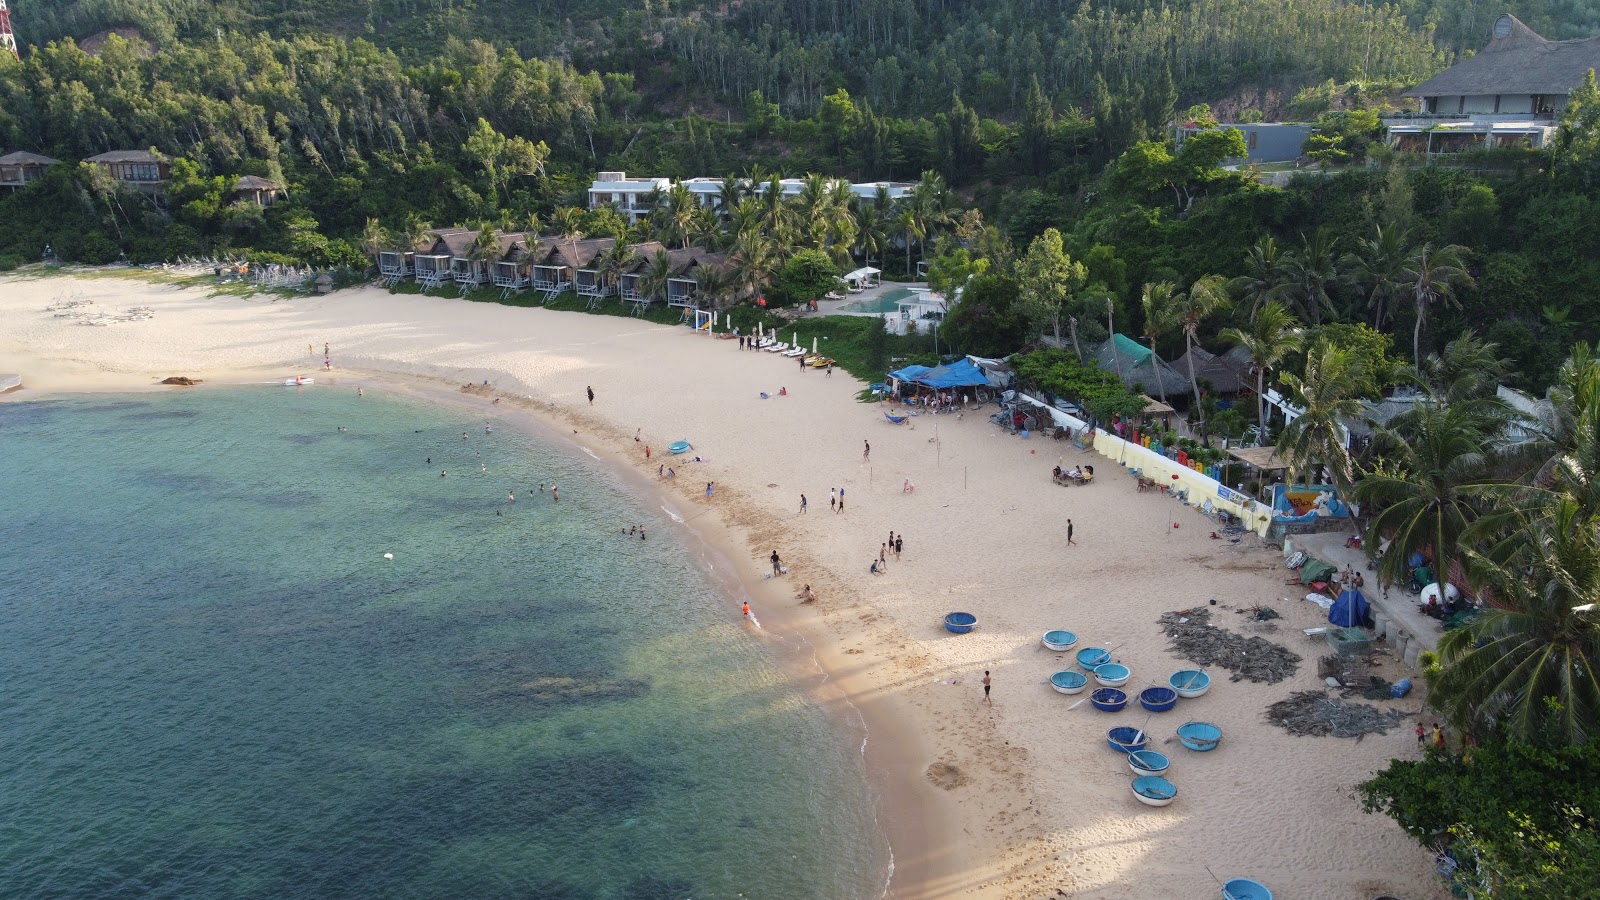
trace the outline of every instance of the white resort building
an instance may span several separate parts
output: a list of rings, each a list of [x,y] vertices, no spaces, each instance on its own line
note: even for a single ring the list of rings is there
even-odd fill
[[[724,178],[698,177],[676,181],[662,177],[628,177],[626,172],[598,172],[588,192],[588,207],[593,210],[610,205],[634,224],[652,212],[656,198],[670,191],[675,184],[681,185],[689,190],[701,207],[717,210],[722,204]],[[863,200],[872,200],[882,191],[889,201],[896,202],[910,195],[915,185],[901,182],[848,183],[852,193]],[[799,196],[804,190],[805,178],[786,178],[779,181],[780,189],[785,197]],[[752,185],[749,179],[736,179],[738,186],[747,191],[762,191],[766,185]]]

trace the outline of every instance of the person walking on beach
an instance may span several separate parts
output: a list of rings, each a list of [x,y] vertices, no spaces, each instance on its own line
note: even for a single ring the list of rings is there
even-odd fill
[[[830,378],[833,370],[833,364],[830,362],[825,369],[825,376]]]
[[[743,616],[747,618],[750,616],[750,609],[748,601],[743,601],[742,608]]]
[[[1419,720],[1415,732],[1419,748],[1424,746],[1426,730],[1423,724]]]
[[[329,342],[325,342],[325,346],[324,353],[325,357],[331,357],[331,346]]]
[[[774,577],[781,575],[781,561],[778,552],[774,549],[770,557],[772,569],[772,573]]]
[[[983,687],[984,695],[984,699],[986,703],[992,706],[991,695],[992,680],[989,670],[985,670],[981,683]]]
[[[658,467],[658,480],[664,476],[664,464],[660,464]]]
[[[714,482],[707,482],[706,491],[706,495],[708,499],[713,497],[714,489]]]
[[[744,349],[744,345],[745,341],[742,335],[738,337],[738,346],[741,351]]]
[[[897,561],[899,561],[903,548],[903,533],[902,535],[897,536],[893,544]]]
[[[836,511],[837,503],[837,488],[830,488],[830,510]]]
[[[1075,542],[1073,538],[1074,528],[1071,518],[1067,519],[1067,545],[1075,545]]]
[[[863,461],[866,462],[870,460],[870,443],[864,439],[864,444]]]
[[[645,449],[645,454],[647,461],[651,456],[651,449],[647,444],[644,449]]]
[[[836,512],[841,513],[843,512],[845,501],[845,488],[841,487],[839,490],[839,504]]]
[[[803,373],[806,367],[805,360],[804,356],[796,357],[799,364],[801,372]]]
[[[889,547],[890,546],[886,543],[880,545],[879,561],[886,567],[886,564]]]
[[[804,515],[807,511],[807,499],[805,495],[801,493],[800,498],[800,513]]]
[[[589,404],[592,406],[595,398],[595,395],[592,386],[586,386],[586,391]]]

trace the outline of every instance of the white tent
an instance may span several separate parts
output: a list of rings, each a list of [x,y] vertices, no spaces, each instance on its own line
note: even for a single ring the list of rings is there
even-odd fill
[[[846,274],[842,277],[851,292],[858,292],[867,288],[878,286],[881,282],[880,278],[881,270],[870,267],[863,267]]]

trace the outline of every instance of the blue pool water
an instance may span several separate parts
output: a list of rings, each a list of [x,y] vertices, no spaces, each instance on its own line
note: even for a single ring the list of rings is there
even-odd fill
[[[0,457],[6,461],[0,577],[0,826],[0,894],[8,898],[548,898],[552,900],[871,897],[879,894],[887,864],[854,746],[784,673],[765,642],[745,629],[694,549],[627,484],[579,453],[451,408],[321,386],[299,390],[269,387],[0,404]],[[559,505],[529,490],[554,481],[562,488]],[[621,536],[620,525],[646,524],[648,541]]]
[[[901,301],[913,296],[915,292],[905,288],[891,288],[876,298],[843,304],[837,311],[841,313],[853,313],[876,314],[897,312]]]

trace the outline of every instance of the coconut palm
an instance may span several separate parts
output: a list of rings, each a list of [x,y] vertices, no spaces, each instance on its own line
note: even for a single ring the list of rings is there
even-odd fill
[[[1170,282],[1144,283],[1141,293],[1141,305],[1144,315],[1144,328],[1142,336],[1148,341],[1152,354],[1152,371],[1163,405],[1167,401],[1161,369],[1161,363],[1155,342],[1174,327],[1180,324],[1179,295],[1174,284]]]
[[[663,201],[656,209],[660,210],[663,240],[669,244],[676,243],[680,249],[688,247],[692,236],[696,233],[701,210],[697,200],[685,184],[676,181],[665,195]]]
[[[1409,253],[1408,241],[1409,231],[1401,227],[1377,225],[1371,238],[1359,242],[1355,250],[1344,257],[1344,280],[1361,291],[1372,314],[1373,327],[1381,330],[1387,325],[1393,313],[1393,306],[1403,294],[1405,264]]]
[[[582,224],[583,210],[576,207],[565,207],[556,210],[552,222],[560,237],[568,243],[569,256],[575,265],[576,257],[576,243],[584,237]]]
[[[717,210],[720,218],[725,218],[745,200],[748,195],[747,185],[739,179],[732,175],[726,175],[719,184]]]
[[[1402,271],[1402,284],[1408,291],[1416,309],[1413,360],[1421,360],[1420,337],[1428,310],[1436,304],[1454,305],[1456,290],[1474,287],[1475,283],[1466,270],[1462,258],[1465,248],[1455,245],[1434,249],[1431,244],[1425,244],[1408,256]]]
[[[700,265],[695,268],[696,296],[701,305],[719,309],[725,300],[736,288],[733,272],[728,268],[721,266]]]
[[[1229,300],[1226,291],[1226,281],[1221,275],[1206,275],[1194,282],[1188,291],[1175,295],[1173,299],[1175,316],[1184,336],[1189,375],[1196,412],[1200,421],[1202,443],[1209,445],[1208,424],[1202,403],[1194,368],[1193,350],[1200,322],[1228,306]]]
[[[1301,307],[1313,324],[1321,324],[1322,309],[1330,303],[1329,291],[1338,284],[1338,260],[1339,240],[1326,226],[1321,226],[1308,238],[1302,235],[1302,249],[1297,253],[1283,257],[1283,267],[1286,278],[1285,297],[1292,297]]]
[[[630,270],[637,262],[639,257],[632,247],[618,240],[596,260],[596,272],[600,285],[608,288],[617,284],[622,274]]]
[[[1516,564],[1505,565],[1469,551],[1469,576],[1494,599],[1473,621],[1444,634],[1439,643],[1440,667],[1430,678],[1431,698],[1459,727],[1481,734],[1496,732],[1511,739],[1544,746],[1582,744],[1593,738],[1600,723],[1600,600],[1600,541],[1574,499],[1562,498],[1549,521],[1522,531],[1526,551],[1515,555]]]
[[[1320,343],[1308,353],[1303,374],[1283,373],[1281,379],[1292,403],[1305,410],[1286,425],[1279,442],[1280,456],[1288,460],[1294,472],[1305,473],[1308,485],[1317,466],[1325,466],[1331,471],[1335,484],[1348,496],[1353,475],[1343,420],[1356,418],[1362,411],[1362,397],[1374,387],[1364,359],[1353,351],[1340,348],[1330,343]]]
[[[1500,420],[1482,415],[1469,405],[1443,406],[1423,403],[1375,431],[1372,448],[1382,460],[1364,473],[1352,496],[1377,511],[1367,528],[1367,547],[1375,548],[1388,539],[1387,549],[1379,558],[1379,573],[1385,583],[1403,583],[1409,572],[1408,560],[1415,553],[1431,551],[1441,578],[1449,578],[1452,562],[1460,558],[1464,539],[1484,507],[1482,487],[1495,479],[1495,461],[1492,440],[1498,433]]]
[[[362,250],[376,262],[380,253],[392,245],[393,239],[388,230],[383,227],[378,219],[369,217],[364,228],[360,244]]]
[[[914,240],[923,236],[923,220],[918,217],[916,210],[908,204],[897,209],[892,220],[895,229],[901,233],[903,239],[906,259],[906,274],[908,278],[912,273],[912,252]]]
[[[738,240],[731,260],[737,283],[748,295],[755,295],[765,286],[778,266],[778,262],[773,243],[769,238],[757,232],[742,234]]]
[[[1228,290],[1244,304],[1249,305],[1249,313],[1253,320],[1261,306],[1276,300],[1284,291],[1284,273],[1279,249],[1274,239],[1269,235],[1260,238],[1248,251],[1245,260],[1246,273],[1230,280],[1227,285]]]
[[[1298,321],[1282,304],[1276,301],[1268,301],[1254,313],[1248,329],[1230,328],[1222,330],[1219,337],[1244,348],[1249,353],[1256,376],[1256,387],[1258,411],[1258,425],[1265,436],[1267,405],[1264,392],[1267,373],[1278,365],[1291,352],[1298,350],[1303,346],[1304,332]]]
[[[426,249],[431,246],[434,241],[431,224],[413,214],[407,218],[404,234],[404,241],[412,251]]]
[[[664,300],[667,290],[668,282],[673,274],[670,256],[666,252],[658,250],[648,262],[640,274],[639,283],[641,292],[647,301]]]
[[[919,247],[925,257],[925,240],[936,227],[951,224],[954,205],[950,190],[943,178],[937,171],[931,169],[925,171],[904,202],[913,211],[918,224],[917,231],[919,240],[923,242]],[[908,262],[908,276],[911,268]]]

